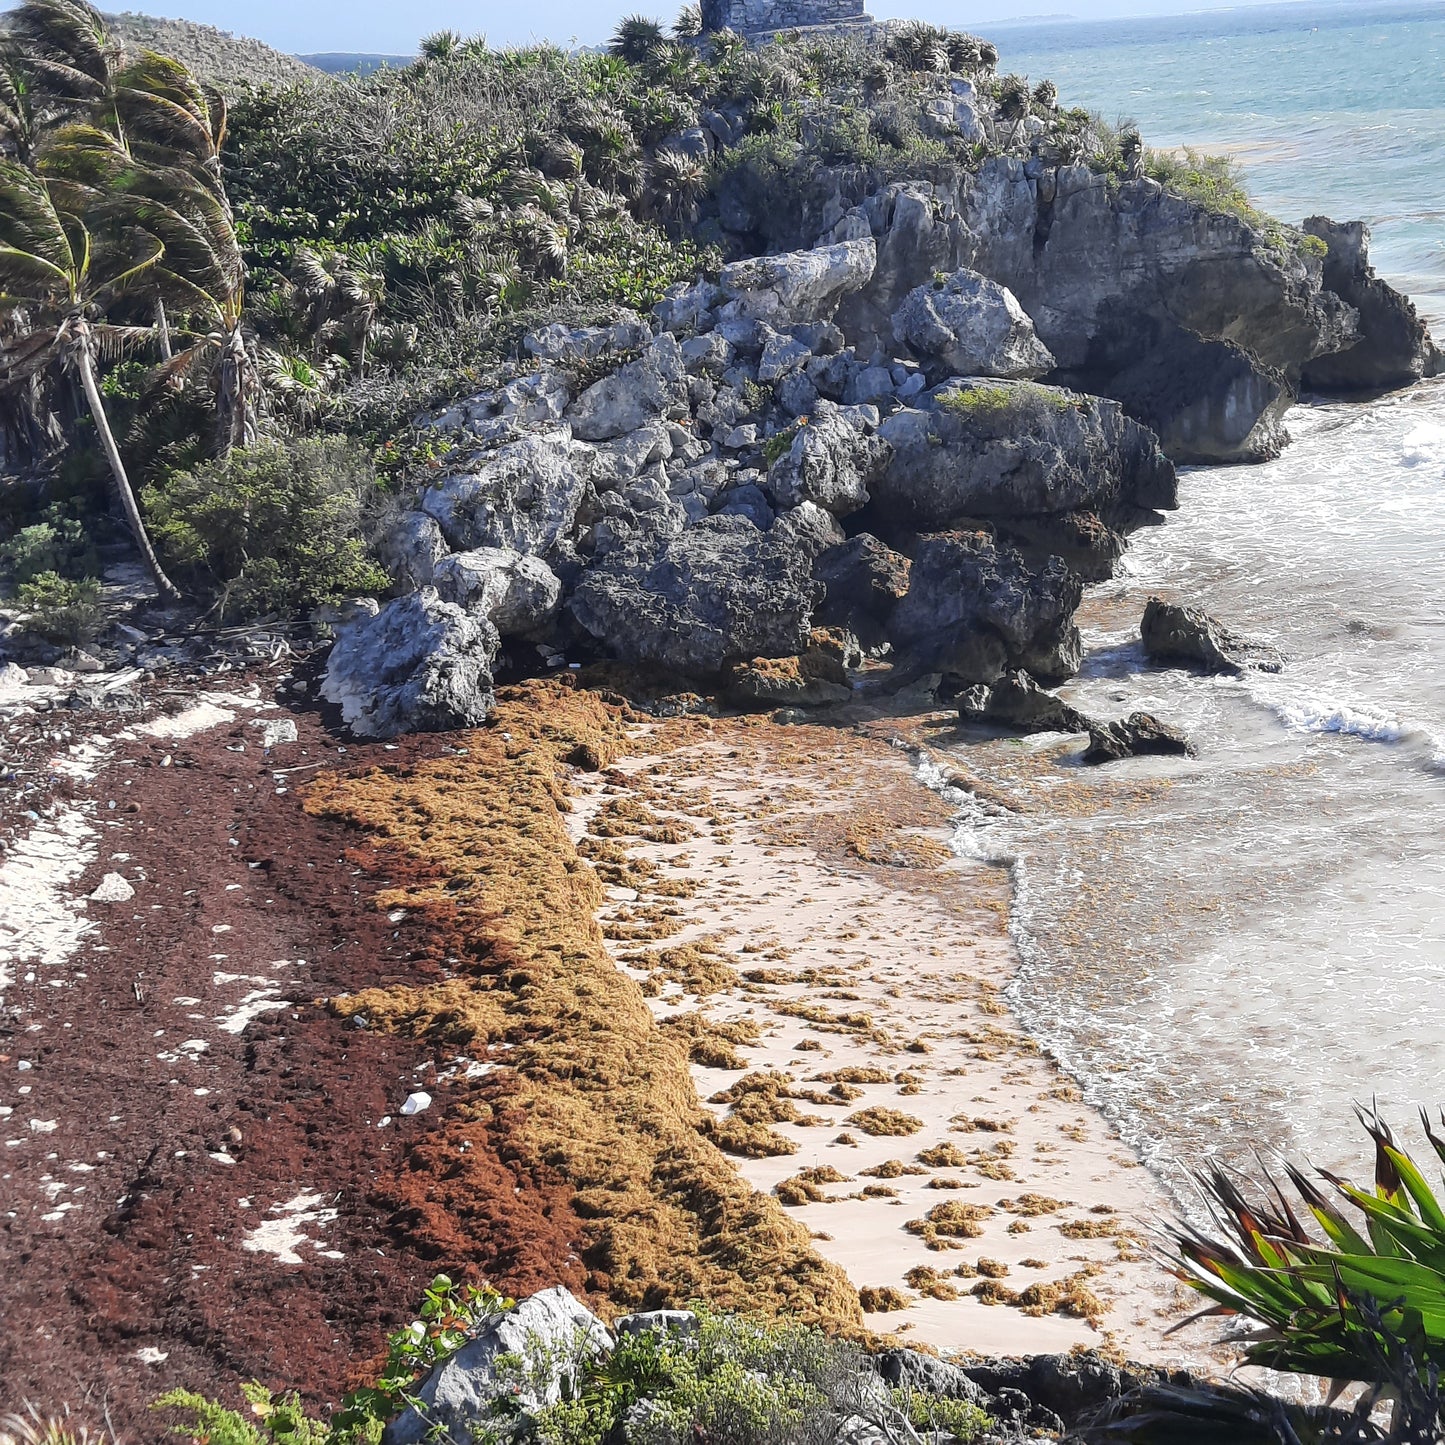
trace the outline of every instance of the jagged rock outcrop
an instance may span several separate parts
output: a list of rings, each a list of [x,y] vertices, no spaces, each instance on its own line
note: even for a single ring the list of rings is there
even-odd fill
[[[991,686],[977,685],[965,691],[959,698],[960,719],[1006,725],[1027,732],[1053,731],[1080,733],[1089,731],[1090,721],[1083,713],[1042,687],[1026,671],[1016,670],[1004,674]]]
[[[949,277],[912,289],[892,316],[893,337],[923,360],[933,380],[948,376],[973,376],[1030,380],[1054,369],[1054,356],[1038,338],[1031,320],[1008,289],[971,270],[959,270]]]
[[[746,516],[712,516],[672,538],[623,546],[584,573],[568,605],[580,625],[619,658],[701,676],[715,675],[728,663],[758,657],[784,657],[798,654],[806,645],[814,611],[824,589],[812,578],[813,561],[837,537],[832,525],[792,513],[778,519],[769,531],[760,531]],[[826,515],[806,506],[798,512]]]
[[[885,641],[893,613],[909,589],[911,559],[893,550],[872,534],[862,533],[820,554],[813,573],[825,590],[816,614],[818,622],[825,627],[842,629],[859,638],[865,647],[875,648]]]
[[[456,472],[436,482],[420,495],[420,508],[436,520],[447,542],[456,550],[505,547],[527,554],[543,555],[572,529],[586,486],[586,466],[592,458],[589,449],[575,447],[570,429],[563,427],[523,436],[475,462],[474,470]]]
[[[688,416],[688,393],[682,355],[676,338],[666,331],[651,341],[641,356],[597,381],[580,394],[565,413],[574,437],[584,441],[604,441],[619,437],[661,417],[672,418]]]
[[[936,672],[965,683],[992,683],[1008,670],[1021,668],[1047,680],[1060,680],[1078,671],[1083,646],[1072,619],[1082,598],[1082,580],[1060,560],[1052,557],[1036,569],[1029,566],[1019,552],[984,531],[945,533],[921,537],[913,553],[908,592],[889,618],[887,632],[905,673]]]
[[[441,731],[479,725],[493,707],[491,664],[501,643],[496,630],[485,618],[472,616],[456,604],[442,601],[433,589],[425,588],[387,603],[376,616],[344,629],[333,647],[321,680],[321,695],[340,709],[344,723],[360,737],[389,738],[412,732]]]
[[[1089,745],[1082,757],[1084,764],[1094,765],[1136,756],[1155,755],[1195,756],[1195,748],[1181,731],[1144,712],[1136,712],[1121,720],[1110,722],[1091,722],[1089,726]]]
[[[865,286],[873,275],[878,254],[870,237],[778,255],[762,256],[732,263],[722,268],[718,284],[728,301],[720,313],[727,320],[755,320],[776,327],[830,320],[843,298]]]
[[[536,634],[559,609],[562,593],[562,582],[540,557],[526,556],[510,548],[483,548],[448,556],[433,568],[433,586],[442,599],[463,607],[469,614],[486,618],[502,637]]]
[[[376,542],[378,558],[400,588],[415,588],[431,584],[436,564],[449,554],[447,542],[436,519],[424,511],[414,510],[400,514]]]
[[[1305,220],[1302,229],[1328,246],[1323,268],[1323,283],[1358,311],[1359,340],[1346,349],[1315,358],[1304,367],[1303,383],[1310,388],[1327,391],[1364,391],[1393,389],[1441,373],[1442,357],[1412,302],[1381,279],[1368,259],[1370,232],[1363,222],[1337,223],[1318,215]]]
[[[841,408],[822,400],[804,425],[799,424],[790,449],[769,469],[768,488],[779,505],[789,509],[810,501],[840,519],[860,510],[870,502],[869,486],[887,464],[890,448],[876,435],[880,417],[875,407],[865,405]]]
[[[1177,477],[1151,432],[1129,418],[1118,404],[1036,384],[956,378],[919,397],[912,407],[894,412],[879,429],[891,452],[870,488],[876,514],[891,527],[933,532],[969,521],[988,520],[1023,545],[1048,551],[1067,551],[1076,568],[1090,578],[1107,575],[1122,549],[1122,535],[1154,511],[1177,507]]]
[[[1237,674],[1251,670],[1273,673],[1280,671],[1284,664],[1283,654],[1271,645],[1241,636],[1198,607],[1168,603],[1155,595],[1147,601],[1140,628],[1142,644],[1147,655],[1156,660],[1190,663],[1210,671]]]

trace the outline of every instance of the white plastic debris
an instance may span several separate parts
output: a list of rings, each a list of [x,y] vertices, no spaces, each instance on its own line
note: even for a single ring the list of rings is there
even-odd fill
[[[400,1111],[403,1116],[413,1116],[429,1108],[432,1102],[432,1096],[423,1090],[409,1094]]]
[[[135,897],[135,889],[122,875],[112,872],[104,875],[100,884],[89,896],[90,901],[105,903],[124,903]]]

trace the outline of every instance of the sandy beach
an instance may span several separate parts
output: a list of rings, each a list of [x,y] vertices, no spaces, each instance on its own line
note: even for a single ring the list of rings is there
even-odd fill
[[[1016,963],[1006,929],[1009,884],[1004,872],[953,856],[947,846],[953,807],[921,785],[914,751],[901,743],[916,721],[782,727],[761,719],[717,721],[694,743],[648,751],[649,737],[636,737],[637,753],[585,784],[570,824],[583,849],[636,827],[626,852],[642,868],[610,890],[603,926],[619,964],[641,982],[661,1023],[693,1041],[695,1085],[721,1125],[716,1136],[757,1189],[775,1192],[863,1292],[869,1328],[946,1350],[1014,1354],[1108,1346],[1140,1361],[1205,1363],[1211,1358],[1201,1334],[1163,1338],[1190,1305],[1146,1251],[1146,1232],[1173,1214],[1169,1198],[1070,1083],[1015,1026],[1002,995]],[[710,1057],[720,1039],[736,1058]],[[637,823],[641,807],[663,824]]]

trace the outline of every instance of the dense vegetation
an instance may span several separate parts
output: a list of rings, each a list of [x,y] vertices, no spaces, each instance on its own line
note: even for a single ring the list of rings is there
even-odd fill
[[[4,46],[0,125],[3,240],[31,260],[7,263],[0,416],[0,523],[27,536],[27,554],[57,553],[45,596],[64,604],[94,556],[58,546],[58,529],[79,522],[94,537],[107,483],[143,551],[146,519],[160,523],[156,580],[236,618],[308,607],[358,584],[355,556],[381,496],[435,462],[436,447],[411,428],[424,406],[484,388],[539,320],[589,321],[651,306],[672,283],[692,279],[738,251],[784,244],[830,168],[847,167],[867,185],[970,166],[1000,152],[1090,166],[1121,178],[1150,171],[1209,206],[1254,221],[1236,175],[1219,162],[1146,153],[1135,132],[1059,106],[1053,85],[995,73],[996,51],[974,37],[913,22],[880,39],[783,37],[758,50],[729,32],[696,37],[697,16],[685,10],[672,33],[636,15],[622,22],[607,53],[570,54],[547,45],[501,51],[448,32],[429,38],[415,64],[362,77],[260,72],[277,83],[217,90],[198,75],[225,71],[232,41],[209,32],[126,16],[108,22],[84,0],[26,0],[15,13]],[[302,497],[274,539],[257,533],[245,549],[198,548],[191,508],[216,502],[194,485],[197,469],[261,438],[290,449]],[[349,492],[347,546],[295,587],[278,586],[265,547],[298,557],[300,537],[333,523],[337,456],[291,445],[317,433],[348,439],[347,477],[378,476]],[[949,117],[960,78],[973,85],[984,133],[967,139]],[[758,229],[742,238],[719,224],[728,207],[756,212]],[[144,47],[183,46],[190,67]]]

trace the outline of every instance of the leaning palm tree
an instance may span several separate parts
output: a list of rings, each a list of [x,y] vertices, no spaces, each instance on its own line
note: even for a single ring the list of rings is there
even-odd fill
[[[115,96],[115,75],[120,53],[110,38],[101,14],[85,0],[24,0],[10,15],[9,41],[18,62],[31,79],[36,106],[50,116],[63,119],[113,108]]]
[[[150,329],[116,326],[105,319],[109,307],[161,265],[166,250],[161,240],[133,225],[118,225],[105,215],[94,231],[83,215],[57,205],[57,196],[81,197],[84,188],[47,180],[14,161],[0,161],[0,310],[24,313],[28,328],[0,359],[0,387],[22,385],[46,367],[59,363],[77,372],[131,534],[161,594],[171,599],[181,595],[160,564],[149,539],[102,400],[96,369],[97,359],[150,336]]]

